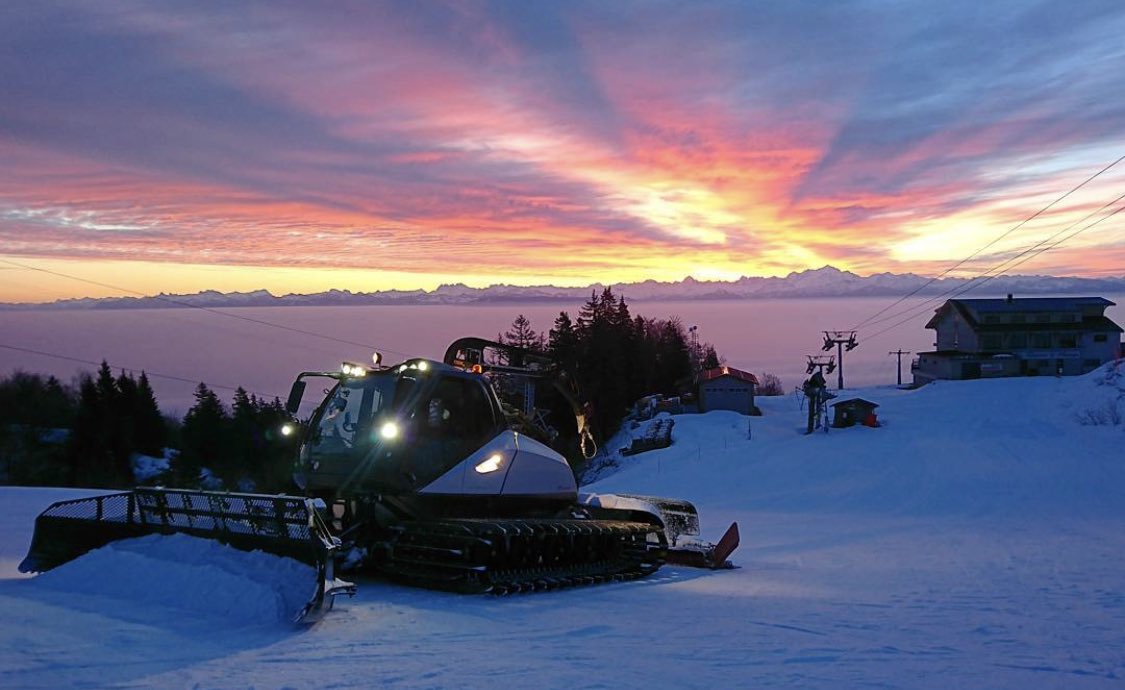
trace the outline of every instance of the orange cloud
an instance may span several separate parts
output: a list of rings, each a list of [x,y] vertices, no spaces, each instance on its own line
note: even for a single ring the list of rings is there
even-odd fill
[[[1000,59],[981,68],[958,52],[977,41],[974,27],[957,27],[948,44],[914,45],[909,16],[887,17],[874,38],[864,13],[803,16],[793,7],[747,14],[736,7],[633,9],[626,20],[617,8],[458,7],[364,6],[337,14],[263,4],[216,14],[202,7],[120,9],[108,4],[60,10],[73,21],[52,23],[40,16],[0,28],[0,37],[22,48],[0,58],[0,73],[10,76],[0,114],[0,245],[9,256],[123,266],[238,267],[270,289],[285,291],[286,281],[342,287],[341,278],[410,289],[448,278],[482,282],[587,282],[784,273],[830,263],[852,270],[936,273],[1027,217],[1101,165],[1119,139],[1116,109],[1070,110],[1125,70],[1120,56],[1101,55],[1097,74],[1044,50],[1024,55],[1028,68],[1074,77],[1050,99],[1017,97],[1026,78]],[[1026,264],[1048,272],[1093,273],[1111,270],[1124,244],[1111,221]],[[973,267],[1010,255],[1104,204],[1125,177],[1115,172],[987,252]],[[805,28],[827,21],[838,42],[813,42]],[[227,271],[214,287],[246,284]],[[177,279],[192,282],[203,274],[184,268]],[[948,70],[958,88],[937,89]],[[12,14],[47,12],[31,6],[7,10]],[[137,281],[160,274],[134,268]]]

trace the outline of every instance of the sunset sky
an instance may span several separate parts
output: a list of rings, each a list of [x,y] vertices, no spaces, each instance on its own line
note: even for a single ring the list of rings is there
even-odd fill
[[[314,3],[250,2],[106,2],[7,2],[0,5],[0,301],[44,301],[67,297],[121,295],[120,291],[25,268],[31,266],[146,293],[268,288],[276,294],[325,290],[432,289],[443,282],[581,285],[598,282],[779,275],[829,264],[863,274],[887,271],[936,275],[1125,154],[1125,6],[1118,0],[955,2],[461,2]],[[988,250],[957,273],[979,272],[1061,231],[1125,192],[1125,161]],[[1093,276],[1125,275],[1124,212],[1019,266],[1014,272]]]

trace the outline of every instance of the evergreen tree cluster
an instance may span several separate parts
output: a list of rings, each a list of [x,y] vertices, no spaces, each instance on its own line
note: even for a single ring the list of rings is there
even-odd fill
[[[0,382],[0,468],[11,482],[25,484],[73,485],[95,487],[124,487],[133,485],[132,457],[135,453],[162,457],[168,433],[147,376],[142,372],[138,379],[124,372],[116,378],[104,361],[95,376],[83,375],[78,379],[77,388],[60,383],[56,378],[17,372]]]
[[[72,387],[61,383],[57,378],[17,371],[0,381],[0,479],[13,483],[29,485],[69,482],[65,444],[66,430],[72,426],[77,410],[77,394]]]
[[[548,355],[560,369],[574,377],[584,400],[588,401],[596,435],[604,439],[616,431],[630,406],[640,397],[651,394],[678,395],[690,389],[696,367],[709,368],[719,366],[721,361],[712,345],[693,344],[682,322],[678,318],[660,319],[632,315],[625,299],[616,295],[607,287],[599,293],[593,292],[574,320],[567,311],[561,311],[546,336],[536,333],[522,313],[500,339],[504,342]]]
[[[168,445],[179,446],[180,453],[171,453],[170,472],[153,480],[170,485],[277,492],[289,489],[294,444],[279,433],[282,425],[291,419],[280,400],[265,401],[238,388],[229,411],[209,387],[201,383],[195,391],[195,403],[178,426],[163,417],[145,372],[136,377],[125,372],[115,377],[105,361],[94,376],[83,374],[70,386],[57,379],[18,371],[0,381],[0,481],[12,484],[122,488],[134,486],[133,459],[137,454],[162,458]]]
[[[239,387],[236,391],[229,411],[210,388],[201,383],[196,388],[194,405],[185,415],[181,431],[181,448],[174,464],[175,479],[177,486],[215,488],[264,492],[276,492],[288,489],[294,449],[288,439],[281,435],[280,428],[291,419],[280,400],[265,401]]]
[[[147,377],[143,372],[137,380],[125,371],[115,378],[107,363],[103,361],[95,378],[85,375],[80,378],[77,412],[68,443],[68,452],[72,485],[98,487],[127,487],[134,484],[132,458],[134,454],[162,457],[167,440],[168,432]]]

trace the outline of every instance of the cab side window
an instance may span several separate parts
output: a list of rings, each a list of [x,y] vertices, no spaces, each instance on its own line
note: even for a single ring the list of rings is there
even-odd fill
[[[433,480],[477,450],[492,437],[497,428],[491,404],[481,384],[471,379],[456,377],[447,377],[438,382],[432,393],[419,409],[418,420],[418,441],[414,449],[413,472],[419,487]]]
[[[450,377],[440,382],[423,408],[425,434],[432,437],[469,442],[485,442],[496,427],[491,405],[481,385],[477,381]]]

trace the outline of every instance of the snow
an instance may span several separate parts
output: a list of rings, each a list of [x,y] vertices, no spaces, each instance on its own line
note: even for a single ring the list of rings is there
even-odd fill
[[[316,589],[316,569],[297,561],[258,552],[244,552],[214,541],[184,535],[150,536],[112,543],[66,565],[42,574],[33,581],[36,587],[101,599],[126,601],[130,608],[143,609],[157,607],[177,609],[185,616],[222,618],[221,625],[259,625],[291,622]],[[149,583],[159,583],[159,587],[145,586]]]
[[[744,545],[732,556],[739,570],[714,572],[667,566],[647,580],[507,598],[458,596],[360,579],[360,590],[314,627],[301,630],[278,621],[294,597],[308,596],[276,565],[189,539],[153,538],[114,546],[35,578],[16,578],[15,565],[29,541],[34,515],[49,503],[81,491],[0,489],[5,510],[0,532],[0,687],[142,687],[639,688],[662,687],[1117,688],[1125,678],[1125,426],[1082,423],[1086,412],[1125,400],[1125,383],[1103,371],[1084,377],[941,382],[915,391],[882,388],[847,391],[879,403],[881,428],[856,427],[803,436],[804,417],[793,396],[757,399],[765,416],[749,418],[730,413],[677,416],[672,447],[622,459],[617,472],[584,489],[677,496],[697,503],[705,536],[715,540],[732,520],[739,521]]]
[[[161,458],[137,453],[131,457],[132,470],[135,481],[142,483],[150,481],[166,473],[170,470],[172,460],[177,452],[173,449],[164,449],[164,454]]]

